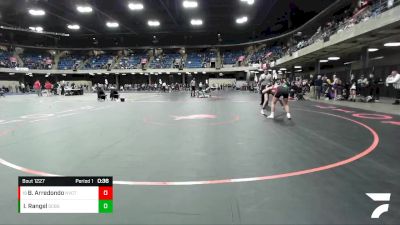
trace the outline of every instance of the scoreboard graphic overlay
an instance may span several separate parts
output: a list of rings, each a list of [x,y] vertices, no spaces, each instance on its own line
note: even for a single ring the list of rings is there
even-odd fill
[[[18,177],[18,213],[113,213],[113,177]]]

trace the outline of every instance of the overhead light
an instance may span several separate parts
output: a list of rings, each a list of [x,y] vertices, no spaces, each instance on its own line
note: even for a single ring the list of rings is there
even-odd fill
[[[201,72],[204,74],[206,74],[206,71]]]
[[[65,72],[63,75],[62,73],[62,76],[66,76]]]
[[[78,11],[81,13],[88,13],[92,12],[93,9],[89,6],[77,6],[76,10],[77,8],[77,12]]]
[[[171,74],[169,73],[171,72],[166,72],[167,75]]]
[[[194,8],[198,7],[198,5],[197,1],[190,1],[186,0],[184,1],[183,2],[183,7],[186,8]]]
[[[45,15],[45,11],[41,9],[31,9],[29,10],[29,14],[30,14],[34,16],[41,16]]]
[[[43,30],[43,28],[39,26],[35,27],[29,27],[29,29],[37,32],[42,32]]]
[[[241,2],[245,2],[249,5],[250,5],[254,4],[254,0],[240,0]]]
[[[9,73],[9,75],[15,75],[15,73]]]
[[[281,68],[280,71],[286,71],[288,69],[284,68]]]
[[[75,30],[79,30],[80,28],[80,26],[76,24],[69,24],[71,25],[67,25],[68,29]]]
[[[119,27],[119,24],[116,22],[108,22],[107,21],[106,26],[111,28],[115,28]]]
[[[141,72],[140,71],[140,75],[143,75],[145,73]]]
[[[302,72],[302,70],[300,69],[298,70],[295,71],[297,72]]]
[[[379,60],[384,58],[384,56],[378,56],[380,57],[370,58],[370,60]]]
[[[181,75],[181,73],[176,73],[179,75]]]
[[[295,69],[301,69],[303,67],[301,66],[294,66]]]
[[[389,43],[385,43],[384,46],[387,47],[396,47],[400,46],[400,42],[391,42]]]
[[[318,61],[321,63],[325,63],[329,61],[330,60],[323,59]]]
[[[127,74],[125,73],[120,74],[123,76],[124,76]]]
[[[200,19],[192,19],[191,22],[192,25],[197,26],[204,24],[202,23],[204,22]]]
[[[369,47],[368,52],[375,52],[379,50],[378,48],[370,48]]]
[[[155,27],[160,26],[160,22],[156,20],[149,20],[148,23],[149,26],[151,26]]]
[[[328,57],[328,60],[333,61],[340,60],[340,57]]]
[[[246,23],[248,21],[248,17],[246,16],[244,16],[236,19],[236,23],[241,24]]]
[[[129,3],[128,5],[129,9],[134,10],[142,10],[144,7],[142,3]]]
[[[194,74],[198,74],[198,72],[194,72]]]

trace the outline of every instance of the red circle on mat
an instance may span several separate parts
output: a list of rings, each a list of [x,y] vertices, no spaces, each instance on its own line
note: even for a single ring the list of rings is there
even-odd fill
[[[363,123],[349,118],[334,114],[316,111],[304,110],[300,110],[302,111],[313,112],[327,115],[347,120],[360,126],[368,130],[371,134],[373,138],[371,145],[359,153],[349,158],[333,163],[317,167],[285,173],[270,175],[253,177],[239,178],[234,178],[214,180],[185,181],[119,181],[117,180],[112,183],[122,185],[141,186],[185,186],[194,185],[217,184],[239,183],[244,182],[269,180],[286,178],[294,176],[298,176],[313,173],[319,172],[332,169],[351,163],[364,157],[369,154],[376,149],[379,143],[379,137],[376,131],[367,125]],[[42,176],[62,176],[58,175],[40,171],[30,169],[19,166],[0,158],[0,164],[21,171],[25,173],[37,175]]]
[[[352,116],[359,118],[367,119],[378,120],[389,120],[393,118],[392,116],[381,114],[370,114],[362,113],[358,113],[356,114],[352,114]]]

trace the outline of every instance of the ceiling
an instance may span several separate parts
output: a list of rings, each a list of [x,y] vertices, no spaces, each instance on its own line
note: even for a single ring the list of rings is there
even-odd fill
[[[133,11],[128,8],[128,4],[139,0],[4,0],[0,0],[0,25],[12,27],[27,28],[31,26],[41,26],[47,32],[69,33],[69,37],[0,30],[0,40],[21,44],[34,45],[72,47],[98,47],[160,45],[191,45],[214,44],[218,43],[217,33],[221,33],[222,43],[238,43],[252,40],[256,40],[286,32],[300,26],[334,2],[333,0],[255,0],[254,4],[250,5],[239,0],[197,0],[199,7],[192,9],[184,8],[182,4],[183,0],[140,0],[145,9],[138,11]],[[76,10],[76,5],[90,5],[93,9],[92,13],[82,14]],[[32,8],[42,9],[47,13],[43,16],[32,16],[27,11]],[[158,27],[149,27],[147,23],[149,19],[157,19],[162,24]],[[203,25],[195,27],[190,24],[190,19],[203,19]],[[248,16],[248,23],[238,24],[234,21],[241,16]],[[119,23],[119,28],[110,28],[106,26],[106,21],[115,21]],[[80,24],[80,30],[74,31],[67,29],[67,24]],[[156,36],[157,43],[153,43],[153,36]]]

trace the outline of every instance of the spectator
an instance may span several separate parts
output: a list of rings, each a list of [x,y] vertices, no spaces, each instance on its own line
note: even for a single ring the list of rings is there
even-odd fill
[[[358,80],[357,82],[358,86],[359,93],[361,94],[363,98],[362,100],[365,101],[367,96],[368,90],[368,79],[362,75],[361,76]]]
[[[50,96],[52,88],[53,88],[53,85],[48,81],[46,81],[44,87],[45,87],[47,96]]]
[[[338,94],[334,97],[336,97],[336,100],[342,100],[343,98],[343,89],[344,89],[342,80],[339,78],[337,78],[336,85],[336,94]]]
[[[54,86],[53,84],[52,87],[52,92],[54,95],[58,95],[58,91],[60,86],[60,83],[59,82],[55,82]]]
[[[5,97],[5,92],[4,88],[0,87],[0,97]]]
[[[335,101],[337,98],[338,91],[337,93],[338,85],[337,87],[338,79],[337,77],[334,73],[333,77],[332,90],[333,93],[331,94],[334,96],[332,96]]]
[[[310,89],[309,91],[310,95],[310,99],[311,98],[315,99],[316,98],[315,95],[315,80],[313,75],[310,75],[309,85]]]
[[[314,83],[315,87],[315,95],[314,93],[315,99],[320,100],[321,93],[322,91],[323,81],[321,75],[318,75],[317,78]]]
[[[34,88],[36,93],[37,93],[38,96],[42,96],[41,89],[41,84],[39,80],[36,80],[34,83],[33,89]]]
[[[368,78],[367,81],[368,79],[367,92],[368,97],[367,101],[372,101],[376,100],[374,98],[375,89],[374,74],[371,73]]]
[[[22,82],[20,86],[21,88],[21,92],[24,93],[25,93],[25,84]]]
[[[395,102],[392,104],[397,105],[399,105],[400,103],[400,74],[396,71],[392,71],[392,72],[386,79],[386,86],[389,86],[389,84],[392,84],[395,90]]]
[[[65,80],[61,81],[61,95],[64,95],[65,93],[65,81],[63,81]]]
[[[356,101],[357,85],[357,80],[354,74],[351,75],[350,84],[350,96],[349,100],[354,102]]]
[[[378,77],[375,77],[373,80],[373,86],[372,84],[373,90],[373,91],[371,95],[372,95],[375,101],[375,102],[379,102],[380,98],[380,85],[382,85],[384,83],[382,78]]]

